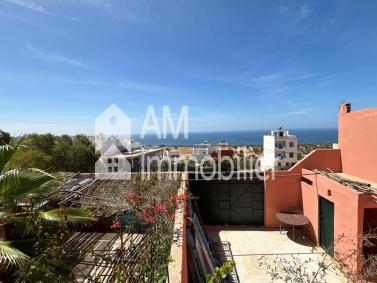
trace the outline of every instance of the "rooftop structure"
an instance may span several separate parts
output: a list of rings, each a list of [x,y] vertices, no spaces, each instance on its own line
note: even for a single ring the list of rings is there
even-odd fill
[[[361,257],[368,256],[368,250],[361,248],[358,244],[359,239],[369,231],[377,228],[377,205],[375,196],[377,192],[377,175],[375,169],[377,158],[375,147],[377,143],[377,133],[371,130],[377,128],[377,108],[371,109],[352,111],[350,104],[342,104],[339,109],[339,144],[338,149],[316,150],[301,160],[288,171],[275,172],[275,178],[269,179],[272,173],[268,171],[265,183],[265,226],[274,227],[279,224],[275,216],[278,212],[287,210],[291,207],[297,207],[309,218],[310,222],[306,229],[308,236],[316,243],[325,249],[333,256],[341,260],[339,255],[354,250],[354,255],[349,256],[345,264],[355,271],[360,271],[362,267]],[[342,235],[348,239],[338,240]]]
[[[372,130],[377,128],[377,108],[353,111],[348,103],[340,106],[339,119],[338,148],[314,150],[288,170],[274,171],[264,171],[264,180],[254,177],[246,179],[214,180],[197,179],[193,176],[189,183],[190,191],[194,197],[192,203],[204,231],[214,248],[206,251],[205,244],[200,250],[189,244],[194,252],[203,253],[204,258],[211,253],[220,263],[222,255],[235,260],[237,271],[241,282],[260,282],[271,282],[270,278],[259,267],[253,254],[270,258],[282,256],[279,252],[296,254],[303,267],[308,255],[304,250],[308,247],[320,255],[335,260],[348,271],[347,276],[366,276],[363,272],[369,268],[365,259],[377,255],[377,249],[360,245],[360,239],[372,231],[377,231],[377,175],[376,171],[377,155],[375,148],[377,141],[377,132]],[[296,233],[304,233],[293,238],[291,227],[283,227],[286,231],[284,237],[279,232],[280,220],[276,217],[280,213],[293,213],[305,217],[307,225]],[[274,151],[283,150],[289,143],[284,146],[274,141],[290,141],[290,132],[280,129],[272,132],[268,139],[273,140],[272,146]],[[332,277],[326,282],[344,282],[344,273],[330,271]],[[255,243],[248,247],[244,239],[249,236]],[[211,265],[202,265],[202,271],[209,272]],[[225,242],[230,242],[231,251],[224,248]],[[216,248],[217,244],[222,247],[218,258]],[[283,264],[290,264],[288,259]],[[231,227],[236,225],[244,227]]]

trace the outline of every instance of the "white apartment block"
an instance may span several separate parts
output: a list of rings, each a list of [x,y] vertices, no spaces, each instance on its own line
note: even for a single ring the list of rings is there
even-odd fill
[[[168,159],[174,163],[180,161],[181,151],[179,149],[175,149],[168,148],[164,149],[163,158],[167,158]]]
[[[215,151],[217,148],[217,146],[214,146],[209,143],[207,142],[209,141],[205,141],[200,144],[195,144],[192,149],[192,158],[200,162],[206,157],[211,157],[211,152]]]
[[[226,148],[230,147],[229,146],[228,142],[224,140],[221,140],[218,144],[214,145],[210,144],[207,140],[199,144],[194,144],[193,148],[192,149],[192,155],[193,159],[195,159],[199,162],[201,162],[205,157],[210,158],[211,158],[211,153]]]
[[[293,166],[293,165],[297,163],[297,137],[294,135],[290,135],[288,130],[280,128],[277,130],[273,130],[270,135],[265,135],[263,145],[263,156],[261,164],[261,169],[264,170],[272,169],[277,170],[286,170]]]

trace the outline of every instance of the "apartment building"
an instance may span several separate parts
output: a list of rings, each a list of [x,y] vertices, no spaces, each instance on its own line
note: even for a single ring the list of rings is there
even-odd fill
[[[200,162],[205,158],[207,158],[211,157],[211,153],[217,149],[217,146],[215,146],[211,144],[207,141],[205,141],[199,144],[194,144],[192,150],[192,158],[197,161]]]
[[[261,166],[263,170],[267,170],[271,169],[278,170],[286,170],[288,169],[297,163],[297,136],[289,134],[289,131],[285,129],[280,128],[277,130],[273,130],[270,135],[265,135],[263,145],[263,157]]]

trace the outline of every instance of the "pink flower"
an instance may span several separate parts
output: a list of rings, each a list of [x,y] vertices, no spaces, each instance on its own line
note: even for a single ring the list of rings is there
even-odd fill
[[[115,228],[113,229],[117,228],[120,228],[121,226],[119,219],[118,221],[114,222],[110,227],[111,228]]]

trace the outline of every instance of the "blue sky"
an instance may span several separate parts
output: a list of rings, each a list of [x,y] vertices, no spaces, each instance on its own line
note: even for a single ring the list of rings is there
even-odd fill
[[[114,102],[133,119],[135,132],[141,126],[149,104],[153,105],[161,118],[163,105],[167,105],[177,114],[182,105],[189,105],[190,131],[263,129],[281,126],[289,128],[307,128],[336,127],[338,106],[341,100],[351,101],[354,108],[377,107],[377,1],[232,1],[174,0],[170,1],[56,0],[45,1],[29,0],[0,0],[0,95],[1,99],[0,128],[16,134],[28,132],[79,133],[94,134],[94,118]]]

